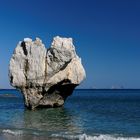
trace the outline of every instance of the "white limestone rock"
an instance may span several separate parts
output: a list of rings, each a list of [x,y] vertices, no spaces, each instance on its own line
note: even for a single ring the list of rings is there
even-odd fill
[[[82,65],[81,60],[77,55],[75,51],[75,48],[73,44],[72,38],[62,38],[58,36],[54,38],[51,47],[47,50],[41,40],[37,37],[35,41],[29,38],[25,38],[22,42],[20,41],[17,46],[14,52],[10,61],[9,72],[10,81],[11,85],[21,90],[24,96],[25,100],[25,104],[28,108],[33,109],[37,107],[43,107],[41,106],[49,107],[53,107],[62,106],[67,97],[72,94],[72,92],[76,86],[80,84],[86,76],[85,71]]]

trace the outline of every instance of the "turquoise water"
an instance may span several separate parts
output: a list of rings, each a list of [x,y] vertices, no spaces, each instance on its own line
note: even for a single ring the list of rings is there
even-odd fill
[[[41,109],[33,111],[27,110],[24,106],[23,100],[22,96],[20,92],[16,90],[0,90],[0,140],[11,139],[35,139],[33,140],[41,139],[39,140],[49,139],[84,140],[122,140],[126,139],[131,140],[140,140],[140,90],[75,90],[72,96],[69,97],[63,107],[59,108]]]

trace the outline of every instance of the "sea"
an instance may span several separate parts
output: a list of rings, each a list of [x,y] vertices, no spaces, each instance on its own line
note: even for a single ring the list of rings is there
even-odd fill
[[[67,99],[63,107],[57,108],[49,108],[37,109],[33,111],[29,110],[24,107],[24,100],[22,95],[19,90],[11,89],[1,89],[0,92],[0,140],[140,140],[140,89],[78,89],[74,90],[73,94]]]

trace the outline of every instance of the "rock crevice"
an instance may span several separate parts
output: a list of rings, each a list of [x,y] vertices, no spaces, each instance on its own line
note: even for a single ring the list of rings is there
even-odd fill
[[[39,107],[58,107],[63,105],[67,97],[71,95],[75,87],[81,83],[86,76],[85,71],[82,65],[81,60],[76,53],[75,48],[73,42],[71,38],[63,38],[58,36],[54,38],[51,47],[47,50],[41,40],[37,37],[35,41],[29,38],[26,38],[22,41],[19,42],[14,52],[10,61],[9,72],[9,76],[11,85],[21,90],[24,96],[26,108],[33,109]]]

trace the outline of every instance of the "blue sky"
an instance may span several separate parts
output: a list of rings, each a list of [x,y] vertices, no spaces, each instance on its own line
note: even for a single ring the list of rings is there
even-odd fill
[[[63,37],[72,37],[78,54],[82,58],[83,64],[86,70],[87,76],[86,80],[80,85],[80,88],[90,88],[94,87],[101,88],[107,88],[122,86],[126,88],[140,88],[140,0],[0,0],[0,88],[11,88],[9,82],[8,73],[8,69],[9,61],[14,49],[19,41],[26,37],[30,37],[34,39],[39,36],[43,41],[47,47],[49,47],[53,37],[58,35]]]

